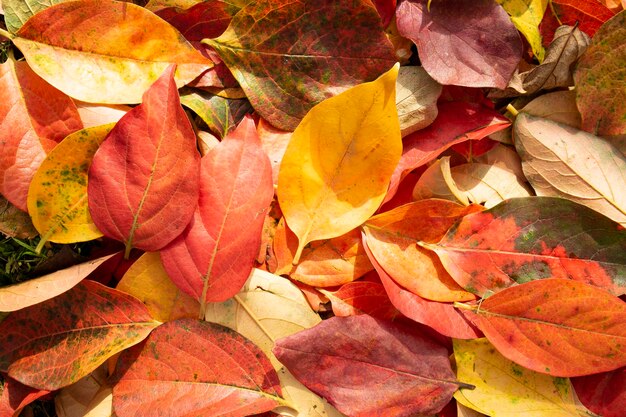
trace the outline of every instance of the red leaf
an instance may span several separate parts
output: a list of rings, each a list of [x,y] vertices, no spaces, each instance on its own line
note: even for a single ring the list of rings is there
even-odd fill
[[[586,375],[615,369],[626,365],[626,303],[602,289],[576,281],[556,278],[533,281],[508,288],[483,300],[475,313],[465,312],[476,321],[485,335],[501,354],[513,361],[531,370],[556,376],[567,377]]]
[[[90,213],[96,226],[107,236],[125,242],[127,256],[132,246],[152,252],[163,248],[183,231],[191,219],[197,204],[200,156],[196,149],[196,138],[190,123],[181,105],[173,75],[175,67],[171,66],[144,94],[142,103],[123,116],[107,137],[95,155],[89,172],[88,191]]]
[[[626,408],[626,368],[621,368],[616,370],[608,372],[580,377],[572,378],[572,383],[575,389],[577,395],[583,405],[593,412],[604,417],[622,417]]]
[[[167,322],[152,332],[145,342],[123,353],[120,358],[113,378],[116,382],[113,388],[113,406],[117,417],[141,417],[226,416],[230,417],[245,416],[270,410],[283,404],[278,377],[269,360],[259,348],[236,332],[218,324],[189,319]]]
[[[39,304],[12,313],[0,323],[0,370],[24,384],[41,389],[54,390],[75,382],[95,369],[113,355],[143,340],[158,324],[149,315],[145,306],[135,298],[92,281],[83,281],[63,294]]]
[[[45,390],[40,390],[26,386],[9,377],[4,378],[0,374],[0,416],[7,417],[15,417],[19,416],[22,409],[29,404],[39,398],[48,394],[50,392]]]
[[[437,81],[442,84],[451,84],[472,87],[493,87],[504,89],[507,85],[522,56],[522,43],[517,30],[502,7],[492,0],[456,0],[451,2],[443,0],[404,0],[399,3],[396,14],[398,28],[401,35],[412,40],[416,44],[424,69]]]
[[[481,333],[450,303],[435,302],[426,300],[404,289],[394,282],[392,279],[376,261],[369,250],[367,244],[363,245],[372,263],[376,269],[392,304],[403,314],[412,320],[430,327],[443,335],[460,339],[471,339],[481,337]]]
[[[421,245],[435,251],[450,274],[465,289],[481,296],[497,291],[515,284],[543,278],[566,278],[590,283],[619,295],[626,292],[626,231],[617,223],[586,207],[564,199],[549,197],[526,197],[507,200],[488,210],[466,216],[453,226],[439,243]]]
[[[388,26],[395,15],[396,7],[396,0],[372,0],[381,18],[384,27]]]
[[[229,24],[231,19],[231,15],[227,10],[228,5],[225,2],[219,1],[200,2],[189,8],[184,10],[173,7],[164,8],[155,12],[155,14],[174,26],[187,40],[199,42],[205,38],[214,38],[219,36],[225,31]]]
[[[47,83],[32,71],[26,62],[10,59],[0,66],[0,141],[0,194],[21,210],[27,211],[26,201],[30,183],[38,167],[52,148],[69,134],[83,128],[75,103],[67,96]]]
[[[264,218],[273,196],[272,174],[269,159],[262,150],[253,120],[247,116],[235,130],[226,136],[222,142],[211,150],[202,160],[199,204],[192,221],[181,236],[161,251],[161,259],[166,270],[176,285],[183,291],[201,301],[220,302],[232,297],[241,289],[253,267],[259,249]]]
[[[430,126],[406,136],[403,140],[403,155],[393,174],[386,199],[387,202],[394,194],[401,180],[411,171],[429,162],[451,146],[469,140],[478,140],[510,126],[510,121],[496,111],[474,103],[462,102],[446,102],[440,104],[437,118]]]
[[[615,13],[608,8],[603,2],[596,0],[551,0],[551,5],[547,8],[542,21],[539,27],[543,43],[546,47],[553,40],[554,34],[557,28],[562,25],[576,26],[581,30],[591,37],[593,37],[595,33],[604,22],[612,17]]]
[[[354,417],[430,415],[439,411],[449,402],[458,386],[449,363],[447,349],[431,341],[411,327],[400,323],[378,320],[366,315],[346,317],[334,317],[324,321],[314,327],[277,341],[273,350],[278,359],[307,387],[325,398],[341,412]]]
[[[391,320],[395,318],[399,315],[398,311],[391,303],[382,284],[374,282],[362,281],[356,281],[345,284],[335,291],[320,290],[331,300],[333,312],[336,316],[343,317],[362,314],[366,314],[376,318]]]

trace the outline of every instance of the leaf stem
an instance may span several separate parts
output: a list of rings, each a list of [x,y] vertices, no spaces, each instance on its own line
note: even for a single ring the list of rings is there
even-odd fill
[[[1,28],[0,29],[0,36],[2,36],[10,40],[14,39],[14,35],[13,35],[7,31]]]
[[[453,306],[456,308],[464,310],[474,311],[477,310],[478,306],[474,305],[470,305],[463,303],[458,302],[454,302]]]
[[[516,116],[520,113],[519,112],[513,105],[509,103],[506,108],[514,117],[518,117]]]
[[[129,259],[130,253],[132,249],[132,244],[129,239],[129,241],[126,243],[125,248],[124,259],[127,260]]]

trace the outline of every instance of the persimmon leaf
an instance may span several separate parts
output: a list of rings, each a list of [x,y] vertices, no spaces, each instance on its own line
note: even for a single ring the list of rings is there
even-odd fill
[[[337,316],[344,317],[361,314],[366,314],[376,318],[392,320],[399,315],[399,311],[393,306],[386,293],[383,285],[377,282],[363,281],[360,280],[342,285],[338,290],[334,291],[320,289],[319,291],[329,298],[332,304],[333,313]]]
[[[572,378],[572,382],[578,397],[583,404],[590,410],[595,413],[604,417],[621,417],[622,413],[626,406],[626,366],[616,370],[585,376]]]
[[[356,86],[315,106],[305,117],[293,134],[282,160],[279,173],[277,193],[279,203],[289,227],[298,236],[299,244],[294,259],[294,264],[298,263],[305,245],[314,240],[333,238],[344,234],[358,226],[373,214],[384,199],[391,175],[400,157],[402,145],[395,103],[395,88],[398,69],[398,64],[375,81]]]
[[[322,2],[307,0],[296,2],[289,0],[265,0],[251,2],[234,16],[228,29],[218,38],[205,41],[218,52],[244,90],[255,110],[273,125],[284,130],[293,130],[312,107],[323,100],[362,82],[373,80],[395,62],[393,51],[390,43],[385,36],[378,14],[372,4],[366,0]]]
[[[135,298],[92,281],[83,281],[65,293],[49,300],[12,313],[0,323],[0,371],[29,386],[42,389],[53,390],[72,384],[91,372],[113,355],[143,340],[159,323],[152,319],[141,302]]]
[[[4,12],[5,21],[7,29],[12,33],[16,33],[23,24],[35,14],[51,6],[69,0],[1,0],[2,6],[1,8]]]
[[[26,406],[39,398],[49,394],[49,391],[41,390],[26,386],[11,378],[0,375],[0,415],[8,417],[18,417]]]
[[[146,92],[142,103],[122,117],[95,154],[89,172],[88,191],[89,209],[94,223],[104,235],[125,242],[127,257],[131,247],[153,251],[161,249],[182,233],[192,217],[197,204],[200,156],[196,148],[196,138],[190,123],[181,105],[173,77],[175,67],[171,66]]]
[[[550,4],[540,25],[540,31],[543,37],[543,41],[544,45],[548,45],[552,40],[555,32],[558,27],[562,25],[567,25],[572,26],[577,24],[579,28],[589,36],[593,37],[602,24],[609,19],[614,16],[615,12],[611,11],[602,0],[550,0]]]

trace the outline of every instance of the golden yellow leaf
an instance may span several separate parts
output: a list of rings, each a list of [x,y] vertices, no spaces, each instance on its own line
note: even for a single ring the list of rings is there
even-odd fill
[[[391,176],[401,156],[402,145],[395,101],[396,80],[399,66],[397,65],[382,75],[375,81],[358,85],[338,95],[323,101],[310,110],[295,130],[283,158],[279,172],[277,192],[279,203],[290,229],[298,236],[299,244],[294,260],[294,265],[298,262],[304,246],[313,240],[328,239],[342,235],[360,225],[374,213],[384,199]]]
[[[476,386],[473,390],[461,388],[454,396],[458,402],[478,412],[494,417],[570,417],[578,415],[585,415],[586,410],[576,402],[574,392],[569,379],[549,376],[526,369],[505,358],[492,346],[486,338],[470,340],[460,340],[456,338],[453,342],[458,381]]]
[[[158,252],[146,252],[130,267],[118,284],[116,288],[139,299],[145,304],[153,318],[162,322],[170,321],[183,318],[196,318],[200,309],[199,303],[193,298],[179,290],[171,280],[164,269]]]
[[[506,11],[511,17],[512,22],[516,27],[524,36],[530,44],[534,54],[541,63],[544,59],[545,51],[542,45],[542,38],[538,27],[542,20],[549,1],[550,0],[496,0]]]
[[[30,185],[27,200],[28,211],[35,227],[41,235],[40,248],[47,240],[59,243],[72,243],[95,239],[103,235],[93,223],[88,209],[87,192],[87,184],[88,172],[93,156],[101,143],[115,124],[108,124],[78,131],[68,136],[49,153],[36,172]]]
[[[284,407],[274,411],[286,416],[295,417],[339,417],[343,415],[324,400],[310,391],[295,378],[277,359],[272,352],[275,340],[314,326],[322,320],[310,307],[301,291],[287,279],[255,268],[248,280],[238,295],[222,303],[210,303],[207,307],[206,320],[224,325],[238,332],[258,346],[267,354],[280,379],[284,398],[294,409]]]

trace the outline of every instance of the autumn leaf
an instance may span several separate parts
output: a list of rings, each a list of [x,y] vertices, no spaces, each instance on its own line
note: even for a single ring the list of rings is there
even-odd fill
[[[32,239],[38,234],[31,221],[29,215],[12,204],[4,197],[0,194],[0,232],[9,237],[15,237],[21,239]]]
[[[542,44],[542,38],[539,30],[539,26],[543,18],[545,12],[550,0],[496,0],[511,17],[511,20],[516,27],[524,36],[530,45],[534,54],[540,63],[544,61],[544,50]]]
[[[270,410],[283,403],[278,378],[268,359],[259,348],[237,333],[221,325],[192,319],[184,319],[165,323],[151,333],[144,343],[126,351],[120,356],[113,379],[115,383],[113,389],[113,405],[115,413],[118,417],[161,416],[165,411],[169,416],[210,415],[246,416]]]
[[[416,45],[424,68],[438,83],[477,87],[488,87],[505,88],[520,60],[522,53],[522,45],[517,30],[504,10],[492,0],[457,0],[453,2],[447,2],[443,0],[405,0],[399,3],[396,14],[398,28],[401,35],[412,40]]]
[[[556,196],[569,199],[589,207],[624,225],[626,221],[626,196],[615,188],[615,184],[626,184],[626,156],[606,141],[594,135],[547,120],[522,113],[515,119],[514,130],[516,148],[522,160],[522,165],[526,176],[538,195],[543,196]]]
[[[595,413],[604,417],[621,417],[626,406],[626,368],[623,367],[612,371],[585,376],[572,378],[572,382],[578,397],[583,404],[590,410]]]
[[[600,135],[618,135],[626,133],[626,111],[623,104],[626,100],[626,82],[624,78],[626,71],[624,64],[626,60],[626,51],[623,47],[623,40],[626,35],[626,11],[622,11],[606,22],[602,26],[594,36],[588,49],[582,56],[574,74],[577,94],[577,105],[582,116],[582,126],[584,130]]]
[[[602,24],[616,14],[608,8],[601,0],[550,0],[550,7],[547,9],[540,26],[540,31],[543,37],[544,45],[548,45],[552,40],[555,32],[558,27],[562,25],[578,25],[579,29],[586,33],[588,36],[593,37]]]
[[[4,9],[5,22],[8,30],[12,33],[16,33],[23,24],[34,15],[39,12],[55,4],[61,3],[69,0],[2,0],[0,10]]]
[[[71,385],[62,389],[55,397],[55,407],[58,417],[111,417],[112,411],[112,404],[111,389],[108,385],[107,378],[108,380],[107,364],[105,363],[88,375]],[[99,416],[95,413],[100,409],[104,410]],[[108,401],[105,399],[108,395]]]
[[[307,114],[293,134],[281,163],[278,181],[277,196],[289,228],[298,236],[299,244],[293,262],[298,263],[305,245],[312,241],[340,236],[360,225],[376,211],[385,196],[391,175],[399,159],[402,145],[395,104],[395,86],[398,69],[397,65],[373,82],[359,85],[335,97],[326,100],[316,106]]]
[[[140,102],[143,94],[172,63],[178,64],[176,82],[179,87],[192,80],[213,64],[185,41],[177,30],[147,10],[131,3],[108,0],[96,1],[74,1],[64,2],[47,8],[30,19],[19,29],[12,40],[24,55],[28,63],[38,75],[57,88],[72,97],[86,102],[127,104]]]
[[[400,124],[401,134],[403,137],[409,134],[422,129],[431,124],[435,119],[438,113],[436,103],[442,89],[441,85],[432,79],[422,67],[410,66],[400,67],[396,84],[396,105]]]
[[[264,119],[261,118],[257,125],[257,132],[261,141],[261,145],[264,151],[269,157],[272,168],[272,175],[274,187],[278,185],[278,177],[281,161],[291,138],[292,132],[281,130],[274,127]]]
[[[541,95],[533,100],[521,109],[521,112],[534,116],[550,120],[579,129],[581,126],[581,117],[576,105],[575,97],[576,95],[575,91],[556,91]]]
[[[143,340],[159,323],[152,320],[144,306],[135,298],[92,281],[83,281],[65,293],[49,300],[15,312],[0,323],[0,370],[26,385],[41,389],[54,390],[75,382],[95,369],[113,355]]]
[[[87,190],[88,172],[92,159],[100,144],[115,125],[110,124],[96,127],[84,129],[69,135],[51,151],[39,167],[30,184],[27,202],[30,215],[34,225],[42,237],[37,248],[42,248],[46,241],[61,243],[72,243],[95,239],[103,235],[93,223],[88,209]]]
[[[399,315],[399,311],[393,306],[386,293],[383,285],[377,282],[361,281],[357,281],[343,284],[338,290],[334,291],[322,289],[319,290],[331,300],[334,316],[344,317],[361,314],[366,314],[373,317],[381,319],[393,320]]]
[[[455,398],[462,404],[489,416],[498,417],[521,415],[532,417],[569,417],[577,415],[584,415],[585,409],[576,403],[574,391],[569,379],[553,377],[526,369],[507,359],[495,350],[486,338],[473,340],[454,340],[454,355],[457,371],[457,379],[474,386],[474,389],[461,389],[455,393]]]
[[[69,134],[83,128],[75,105],[69,97],[47,83],[32,71],[28,64],[11,58],[0,66],[0,81],[3,87],[0,91],[0,192],[13,204],[22,210],[27,211],[27,200],[28,188],[34,174],[48,152]]]
[[[445,348],[428,339],[409,326],[394,322],[378,320],[366,315],[346,317],[334,317],[324,321],[313,328],[279,340],[273,350],[278,359],[302,382],[313,391],[325,397],[342,412],[350,416],[361,417],[379,415],[393,416],[416,415],[430,415],[441,410],[459,386],[450,367]],[[329,337],[334,341],[328,344]]]
[[[379,16],[371,3],[363,0],[349,1],[320,2],[313,0],[294,2],[290,0],[264,0],[251,2],[234,16],[228,29],[218,38],[204,41],[215,49],[239,82],[255,110],[274,126],[286,130],[293,130],[312,107],[323,100],[360,83],[373,80],[396,62],[391,45],[385,36]],[[351,22],[347,27],[343,22]]]
[[[253,267],[260,246],[264,215],[268,209],[273,196],[270,161],[261,148],[253,120],[247,116],[231,134],[226,137],[202,159],[201,168],[200,199],[192,221],[181,235],[161,251],[163,266],[174,283],[185,293],[200,301],[203,315],[205,303],[224,301],[237,293],[246,281]]]
[[[474,319],[487,338],[504,357],[528,369],[554,376],[568,377],[586,375],[616,369],[626,365],[626,351],[623,347],[626,342],[626,331],[623,325],[626,315],[626,305],[622,300],[599,288],[585,283],[565,279],[552,278],[528,282],[505,289],[483,300],[479,309],[465,313]]]
[[[200,157],[196,149],[194,132],[181,105],[173,77],[175,67],[171,66],[144,95],[143,103],[129,111],[116,125],[96,153],[89,171],[88,191],[89,209],[94,223],[104,235],[125,242],[127,258],[132,247],[153,251],[161,249],[182,233],[192,217],[197,204]]]
[[[596,285],[618,295],[625,293],[626,285],[624,281],[626,262],[626,233],[620,225],[588,208],[568,200],[550,197],[525,197],[507,200],[488,210],[468,215],[453,225],[441,241],[435,244],[422,243],[423,246],[435,251],[451,276],[465,289],[478,295],[484,296],[518,283],[547,278],[567,278]]]
[[[40,390],[26,386],[11,378],[0,375],[0,415],[8,417],[18,417],[26,406],[37,399],[49,394],[50,391]]]

